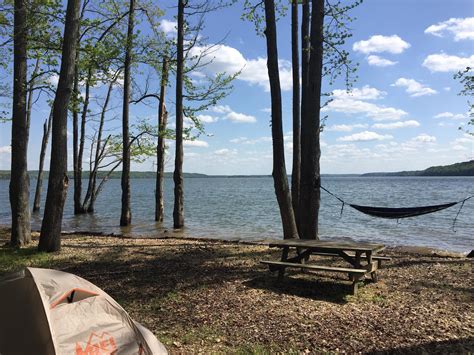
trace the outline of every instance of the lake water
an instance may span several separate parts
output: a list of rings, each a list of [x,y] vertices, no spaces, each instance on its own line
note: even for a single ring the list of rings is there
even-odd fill
[[[185,233],[197,237],[253,240],[282,237],[282,229],[271,177],[257,178],[185,178]],[[346,206],[340,218],[341,203],[333,197],[322,191],[320,219],[320,236],[325,239],[346,239],[382,243],[386,245],[409,245],[433,247],[445,250],[466,252],[474,249],[474,199],[467,201],[458,217],[454,232],[452,224],[460,205],[435,213],[399,221],[370,217]],[[322,185],[349,203],[374,206],[401,207],[431,205],[457,201],[474,194],[474,177],[327,177],[322,179]],[[164,229],[172,232],[173,179],[165,179],[165,223],[158,226],[154,221],[154,191],[155,181],[151,179],[132,179],[132,206],[133,226],[129,228],[119,228],[121,190],[119,179],[113,179],[107,183],[97,201],[95,215],[73,216],[72,185],[69,191],[65,208],[63,230],[93,231],[151,236]],[[11,219],[8,192],[9,181],[0,179],[0,225],[9,224]],[[33,216],[33,228],[40,229],[42,213]],[[36,181],[32,180],[32,191]]]

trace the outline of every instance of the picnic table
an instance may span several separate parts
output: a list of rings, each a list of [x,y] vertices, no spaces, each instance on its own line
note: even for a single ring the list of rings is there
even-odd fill
[[[344,273],[348,274],[349,278],[352,282],[352,293],[356,295],[359,281],[369,275],[370,275],[373,281],[377,283],[377,271],[380,267],[383,260],[389,260],[391,259],[383,256],[377,255],[380,251],[384,250],[385,246],[381,244],[360,243],[352,242],[343,242],[297,239],[289,239],[269,242],[269,247],[274,247],[282,249],[281,261],[261,260],[261,263],[269,265],[270,271],[278,271],[278,279],[282,280],[286,268],[298,268],[304,270],[320,271]],[[309,259],[311,255],[325,256],[330,257],[340,257],[350,265],[347,267],[337,267],[308,263]],[[295,251],[295,255],[290,258],[290,251]]]

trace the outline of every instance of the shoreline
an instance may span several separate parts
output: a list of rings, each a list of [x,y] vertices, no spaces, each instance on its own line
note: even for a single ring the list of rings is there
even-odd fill
[[[62,236],[106,237],[129,240],[160,240],[167,239],[184,240],[204,242],[219,242],[228,244],[266,246],[270,242],[276,240],[272,238],[264,238],[257,240],[240,238],[228,239],[221,237],[214,238],[194,236],[182,230],[166,230],[160,235],[130,235],[94,231],[80,230],[75,231],[68,230],[60,232]],[[462,252],[423,246],[399,245],[391,245],[384,248],[388,250],[415,255],[462,258],[467,256],[471,251]],[[8,231],[12,230],[9,226],[0,224],[0,232]],[[40,231],[32,229],[32,233],[35,233],[39,235]]]

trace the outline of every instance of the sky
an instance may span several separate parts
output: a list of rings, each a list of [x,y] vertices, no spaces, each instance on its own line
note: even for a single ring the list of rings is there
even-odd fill
[[[347,42],[346,47],[353,61],[359,63],[358,78],[351,92],[347,92],[343,82],[339,80],[332,86],[324,80],[323,92],[332,92],[332,100],[323,110],[328,119],[321,137],[321,173],[360,173],[382,171],[415,170],[474,159],[474,138],[457,129],[468,121],[468,98],[457,95],[462,87],[453,77],[454,73],[474,64],[474,2],[466,0],[439,1],[435,0],[366,0],[350,13],[355,19],[350,25],[353,35]],[[204,35],[210,44],[223,42],[214,49],[210,65],[193,75],[193,80],[198,80],[203,75],[242,72],[235,81],[233,92],[216,106],[199,114],[207,132],[193,141],[185,142],[185,156],[184,171],[216,175],[238,175],[272,174],[272,147],[270,125],[270,96],[267,72],[265,39],[257,35],[252,23],[241,20],[243,2],[238,1],[235,5],[208,15]],[[278,21],[278,40],[287,170],[291,173],[292,145],[292,93],[291,74],[290,21],[289,14]],[[43,120],[47,117],[48,109],[44,103],[39,102],[34,106],[28,159],[29,169],[37,170]],[[0,169],[10,169],[10,152],[11,126],[7,123],[0,125]],[[170,36],[174,35],[175,1],[162,1],[164,13],[160,26]],[[156,120],[156,103],[151,101],[146,105],[131,105],[132,122],[142,118]],[[132,165],[132,170],[154,170],[153,158]],[[122,92],[119,87],[114,95],[116,109],[110,111],[110,116],[120,118],[120,97]],[[168,140],[169,153],[166,171],[173,171],[173,142]],[[173,85],[169,88],[168,111],[173,112]],[[120,121],[108,123],[110,129],[120,129]],[[72,166],[71,147],[69,143],[69,166]],[[136,81],[145,80],[136,72]],[[171,113],[170,125],[175,124]],[[69,132],[73,127],[69,121]]]

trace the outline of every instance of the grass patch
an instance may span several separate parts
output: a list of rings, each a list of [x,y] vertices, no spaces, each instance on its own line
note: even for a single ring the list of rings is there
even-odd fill
[[[53,263],[53,255],[43,252],[39,252],[35,246],[32,246],[19,249],[15,248],[3,247],[0,250],[0,267],[1,273],[6,273],[19,270],[25,267],[31,266],[36,267],[41,267],[45,268],[50,267]]]

